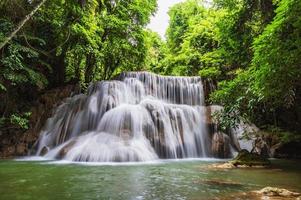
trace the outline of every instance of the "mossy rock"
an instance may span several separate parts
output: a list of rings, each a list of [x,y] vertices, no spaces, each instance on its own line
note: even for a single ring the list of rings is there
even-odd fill
[[[232,160],[229,162],[235,166],[243,165],[252,166],[269,166],[271,163],[268,159],[261,156],[255,153],[251,153],[246,150],[241,150],[238,155]]]

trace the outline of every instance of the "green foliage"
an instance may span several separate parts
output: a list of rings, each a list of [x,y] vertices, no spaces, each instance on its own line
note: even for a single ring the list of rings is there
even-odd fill
[[[36,85],[42,88],[43,86],[47,84],[47,81],[45,77],[40,73],[36,71],[29,66],[28,60],[31,59],[36,59],[38,56],[37,52],[34,51],[26,47],[22,46],[18,44],[12,44],[8,46],[8,51],[6,56],[1,59],[1,63],[0,63],[3,68],[3,70],[1,74],[4,80],[9,81],[11,85],[15,85],[24,83],[29,82],[34,85]]]
[[[144,36],[145,38],[145,46],[147,50],[146,55],[144,66],[145,66],[144,69],[150,71],[160,74],[160,73],[164,73],[164,65],[162,64],[163,60],[166,56],[167,52],[166,53],[167,49],[166,44],[157,33],[153,32],[150,30],[145,30]]]
[[[216,25],[219,19],[224,16],[224,11],[217,11],[205,8],[202,1],[192,0],[194,1],[188,1],[175,5],[170,11],[170,24],[167,33],[167,45],[168,49],[166,57],[162,62],[165,66],[165,74],[182,75],[194,75],[201,74],[205,77],[215,78],[219,78],[222,74],[221,68],[223,63],[222,55],[220,50],[218,50],[219,44],[219,31]]]
[[[212,99],[226,106],[230,106],[239,103],[239,110],[251,117],[256,121],[256,117],[259,113],[254,111],[259,109],[264,112],[273,112],[280,106],[289,107],[297,105],[295,101],[296,90],[300,84],[300,60],[299,56],[301,52],[300,44],[301,18],[297,15],[301,10],[301,3],[291,0],[281,0],[276,11],[276,15],[273,20],[258,37],[254,38],[253,48],[254,52],[249,68],[238,74],[234,79],[222,82],[218,85],[220,89],[213,94]]]
[[[229,162],[235,166],[240,166],[238,165],[245,166],[267,166],[271,165],[271,161],[264,157],[260,155],[255,153],[251,153],[244,149],[245,150],[241,150],[235,158]]]
[[[298,110],[300,106],[299,100],[301,88],[301,59],[301,2],[297,0],[213,0],[213,6],[209,7],[201,0],[189,0],[175,5],[169,10],[170,22],[166,35],[167,41],[163,41],[159,35],[145,28],[156,8],[156,0],[142,0],[106,1],[100,0],[54,0],[46,2],[13,39],[1,50],[0,71],[0,97],[6,100],[0,107],[3,119],[8,119],[26,129],[26,116],[13,114],[22,112],[21,106],[13,106],[18,97],[27,97],[25,88],[28,87],[37,93],[42,89],[63,85],[70,82],[79,84],[86,87],[91,81],[109,79],[123,71],[146,70],[162,74],[175,75],[201,76],[218,82],[217,89],[211,96],[211,102],[224,105],[224,111],[214,114],[222,128],[233,127],[241,120],[250,120],[256,123],[260,122],[277,125],[277,110]],[[6,0],[0,3],[0,42],[4,39],[13,29],[32,9],[34,5],[31,1],[16,0],[12,1]]]
[[[228,133],[229,128],[237,128],[239,123],[245,120],[240,116],[238,108],[239,107],[233,106],[230,107],[226,107],[223,109],[219,111],[212,113],[212,116],[214,120],[218,125],[218,127],[222,132],[227,133]]]
[[[301,17],[299,14],[301,11],[301,2],[293,0],[283,0],[280,1],[276,10],[276,15],[271,24],[266,27],[262,35],[259,36],[254,42],[253,49],[254,47],[254,56],[252,62],[252,67],[250,70],[253,76],[252,88],[258,97],[263,102],[269,103],[272,106],[277,106],[285,103],[290,108],[294,103],[295,88],[300,84],[301,72],[300,68],[301,64],[300,56],[301,52]]]
[[[26,130],[27,129],[29,128],[29,118],[31,114],[31,112],[26,112],[28,113],[25,113],[21,115],[16,114],[12,114],[10,117],[10,123],[19,127]]]
[[[131,0],[115,1],[93,0],[52,0],[45,3],[27,22],[18,33],[0,52],[0,98],[5,100],[0,103],[0,114],[12,123],[19,124],[21,128],[26,128],[26,117],[15,113],[21,113],[27,109],[27,105],[31,103],[41,90],[64,85],[68,83],[79,84],[85,88],[91,81],[109,79],[124,70],[141,70],[145,65],[150,46],[147,46],[148,37],[146,37],[144,27],[148,24],[150,17],[156,10],[156,0]],[[5,0],[0,2],[0,41],[3,41],[34,7],[36,5],[35,1],[14,0],[14,1]]]
[[[38,52],[24,45],[21,40],[18,38],[11,42],[6,48],[1,57],[0,66],[2,69],[0,72],[0,90],[5,91],[7,87],[27,83],[27,82],[35,86],[42,88],[47,84],[47,80],[43,74],[41,73],[39,69],[35,69],[35,64],[41,64],[38,58]],[[5,36],[12,28],[12,24],[7,20],[2,19],[0,22],[0,40],[2,40]]]
[[[280,116],[277,116],[277,112],[293,112],[298,116],[298,111],[301,87],[301,62],[300,58],[301,52],[301,2],[296,0],[263,1],[257,0],[215,0],[212,7],[204,7],[202,1],[190,0],[176,5],[169,10],[170,23],[167,33],[167,47],[164,51],[166,56],[158,63],[164,74],[183,75],[198,75],[218,82],[217,89],[211,96],[211,101],[224,106],[224,111],[214,114],[224,130],[228,127],[232,127],[242,119],[253,122],[259,125],[268,124],[279,125]]]
[[[218,78],[221,74],[221,71],[215,67],[208,67],[210,68],[205,68],[200,70],[199,73],[200,76],[206,78],[210,78],[217,79],[217,76]]]
[[[266,125],[268,126],[264,127],[265,131],[259,133],[265,137],[272,137],[276,136],[282,144],[284,144],[289,143],[294,141],[297,142],[301,142],[301,134],[299,133],[287,131],[281,128],[271,125]]]
[[[170,22],[169,27],[167,31],[167,36],[168,40],[167,41],[168,46],[173,53],[179,51],[179,48],[183,42],[186,33],[189,27],[189,24],[191,20],[191,16],[199,15],[200,14],[204,12],[205,10],[203,6],[201,6],[202,1],[198,0],[189,0],[182,3],[177,4],[174,6],[169,10]]]

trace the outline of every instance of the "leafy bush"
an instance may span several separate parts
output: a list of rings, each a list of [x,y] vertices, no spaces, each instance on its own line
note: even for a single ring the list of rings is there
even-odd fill
[[[12,114],[10,117],[10,123],[19,127],[26,130],[27,129],[29,128],[29,117],[31,116],[31,112],[27,112],[21,115],[17,114]]]

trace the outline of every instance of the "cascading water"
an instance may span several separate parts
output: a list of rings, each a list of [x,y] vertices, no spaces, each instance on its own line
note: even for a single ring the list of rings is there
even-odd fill
[[[179,77],[161,76],[146,72],[127,72],[120,75],[119,80],[97,82],[89,87],[87,95],[83,94],[67,99],[65,103],[58,107],[53,117],[49,119],[39,139],[38,144],[37,154],[50,158],[74,161],[105,162],[147,161],[162,158],[175,158],[206,157],[210,155],[210,141],[205,123],[206,117],[204,102],[204,95],[202,82],[200,77]]]

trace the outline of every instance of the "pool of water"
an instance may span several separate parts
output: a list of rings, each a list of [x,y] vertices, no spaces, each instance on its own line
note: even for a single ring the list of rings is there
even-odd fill
[[[94,199],[119,199],[123,200],[132,199],[164,199],[168,200],[183,199],[192,199],[199,200],[219,198],[222,199],[243,192],[262,188],[266,186],[272,186],[281,187],[299,192],[301,192],[301,161],[272,160],[273,168],[269,169],[236,169],[220,170],[208,169],[208,166],[220,160],[178,160],[136,164],[132,163],[118,165],[111,163],[104,165],[101,163],[84,165],[73,163],[46,161],[32,161],[24,160],[20,161],[12,160],[2,160],[0,163],[0,199],[6,200],[17,199],[22,200],[28,199],[33,200],[37,199],[41,200],[56,199],[62,200],[67,199],[85,200]]]

